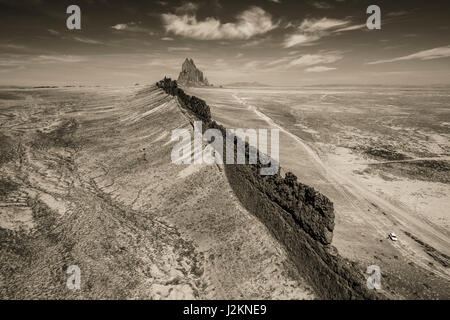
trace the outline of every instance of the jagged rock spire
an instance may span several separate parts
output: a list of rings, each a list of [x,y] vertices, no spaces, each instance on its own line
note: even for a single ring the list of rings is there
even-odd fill
[[[203,72],[198,69],[197,68],[192,58],[186,58],[182,66],[182,70],[179,75],[177,82],[182,85],[189,86],[209,86],[208,80],[204,77]]]

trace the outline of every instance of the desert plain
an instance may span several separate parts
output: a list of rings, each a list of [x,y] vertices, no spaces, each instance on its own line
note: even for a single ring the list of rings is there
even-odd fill
[[[170,159],[172,130],[182,128],[192,130],[191,121],[177,101],[152,84],[126,87],[3,87],[0,91],[0,275],[0,297],[4,299],[20,298],[89,299],[96,298],[163,299],[319,299],[291,262],[285,250],[258,219],[245,210],[233,192],[220,165],[174,165]],[[333,201],[336,215],[333,244],[343,256],[355,262],[363,274],[369,265],[379,265],[382,273],[382,292],[391,299],[450,298],[449,162],[450,90],[443,88],[315,87],[297,88],[226,88],[188,88],[187,92],[206,100],[210,106],[213,118],[228,128],[276,128],[280,130],[280,161],[283,169],[294,172],[301,182],[314,187]],[[73,291],[66,289],[67,267],[77,265],[81,270],[82,290]],[[392,231],[399,236],[395,243],[387,238]]]

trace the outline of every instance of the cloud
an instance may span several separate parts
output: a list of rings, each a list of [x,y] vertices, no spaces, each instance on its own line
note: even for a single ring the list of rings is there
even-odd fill
[[[312,2],[311,5],[318,9],[329,9],[334,8],[334,6],[325,2],[315,1],[316,2]]]
[[[11,44],[0,44],[0,48],[3,48],[17,50],[23,50],[28,49],[28,47],[23,45]]]
[[[299,45],[312,45],[313,43],[321,38],[319,35],[315,35],[297,34],[293,34],[286,39],[284,43],[284,48],[288,48]]]
[[[299,28],[300,31],[307,33],[313,33],[329,31],[338,27],[342,27],[347,25],[350,24],[350,21],[337,19],[321,18],[323,19],[305,19],[302,23]]]
[[[292,59],[289,57],[286,57],[278,59],[268,62],[267,65],[270,66],[276,65],[282,63],[286,63],[290,61]]]
[[[296,26],[290,21],[288,22],[284,25],[285,30],[286,29],[287,29],[291,28]]]
[[[343,32],[348,31],[357,30],[361,29],[366,28],[366,24],[360,24],[358,25],[353,25],[346,27],[335,30],[334,32]]]
[[[176,8],[175,12],[178,14],[185,13],[190,13],[195,12],[198,8],[198,4],[195,4],[191,2],[187,2],[180,6],[181,7]]]
[[[387,16],[392,17],[396,17],[405,15],[409,14],[409,11],[393,11],[395,12],[391,12],[387,13]]]
[[[420,51],[416,53],[405,56],[384,60],[380,60],[367,63],[367,64],[371,65],[401,61],[412,60],[416,59],[425,60],[430,60],[450,57],[450,45],[448,46],[440,47],[427,50]]]
[[[269,2],[278,3],[276,4],[281,4],[281,0],[269,0]]]
[[[84,57],[79,56],[67,55],[40,55],[35,58],[32,59],[34,59],[40,63],[75,63],[85,61]]]
[[[174,41],[174,39],[170,37],[164,37],[162,38],[161,39],[161,40],[166,41]]]
[[[342,59],[343,57],[340,53],[336,52],[326,52],[328,53],[316,54],[307,54],[293,60],[289,63],[292,66],[310,66],[318,64],[327,64],[336,62]]]
[[[112,28],[116,30],[125,30],[129,27],[128,26],[127,24],[117,24],[111,27]]]
[[[139,32],[153,34],[153,32],[149,29],[138,26],[138,24],[134,22],[129,22],[131,23],[127,23],[117,24],[113,26],[110,27],[118,31]]]
[[[192,51],[192,48],[188,47],[168,47],[168,51],[170,52],[181,51]]]
[[[312,73],[317,73],[330,71],[338,69],[333,67],[319,66],[314,66],[316,67],[312,67],[305,69],[305,72]]]
[[[103,42],[88,38],[76,37],[72,38],[76,41],[88,44],[103,44]]]
[[[186,14],[182,15],[168,14],[162,14],[163,23],[166,31],[189,38],[200,40],[238,39],[248,39],[256,35],[267,33],[278,26],[272,22],[271,15],[259,7],[253,7],[240,13],[236,18],[236,22],[223,23],[215,18],[209,17],[202,21],[198,21],[195,15],[190,15]]]
[[[53,29],[47,29],[48,32],[53,35],[60,35],[60,32],[57,31]]]
[[[321,19],[305,19],[300,25],[297,29],[297,32],[286,37],[284,43],[284,47],[287,48],[300,45],[312,45],[320,39],[333,33],[340,32],[355,30],[362,28],[362,25],[350,25],[351,21],[349,20],[323,18]]]

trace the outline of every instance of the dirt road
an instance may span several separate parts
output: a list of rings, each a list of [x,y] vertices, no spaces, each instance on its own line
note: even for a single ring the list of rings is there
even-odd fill
[[[0,101],[0,182],[2,187],[0,197],[0,299],[46,298],[55,299],[196,299],[312,299],[315,294],[289,260],[284,249],[271,235],[264,225],[242,207],[217,166],[174,165],[170,159],[172,147],[171,132],[177,128],[191,128],[175,100],[153,86],[122,88],[64,88],[15,90]],[[71,291],[66,287],[67,267],[75,264],[81,269],[81,290]]]
[[[430,273],[443,279],[444,289],[450,290],[450,273],[448,256],[450,255],[450,231],[424,220],[406,206],[398,202],[392,202],[373,193],[351,177],[327,165],[310,145],[275,122],[269,117],[235,93],[233,97],[237,103],[266,123],[268,128],[276,128],[280,130],[280,163],[284,169],[294,172],[303,183],[313,186],[326,195],[334,202],[336,213],[336,224],[333,243],[343,255],[367,265],[375,263],[392,272],[406,273],[410,271],[392,271],[396,269],[401,269],[400,264],[418,266],[423,272],[422,278],[425,279],[425,274]],[[389,232],[394,232],[399,235],[400,241],[392,242],[386,239]],[[444,261],[443,265],[423,243],[433,248]],[[241,111],[241,119],[247,119],[247,114],[243,116]],[[418,245],[417,239],[421,239],[422,245]],[[247,127],[251,127],[253,123],[249,121]],[[399,257],[404,258],[401,262]],[[416,239],[411,238],[412,234]]]

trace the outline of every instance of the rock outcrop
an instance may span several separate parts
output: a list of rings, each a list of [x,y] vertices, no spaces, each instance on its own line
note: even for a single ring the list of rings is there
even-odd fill
[[[308,281],[320,298],[325,299],[376,299],[384,297],[366,289],[366,281],[360,268],[354,263],[342,257],[331,244],[334,226],[334,211],[332,202],[326,197],[314,189],[299,182],[296,176],[289,172],[283,178],[279,174],[272,176],[263,176],[259,174],[260,163],[242,165],[228,164],[224,166],[227,179],[234,192],[245,208],[259,219],[271,232],[274,236],[286,249],[292,261],[296,266],[298,270]],[[225,128],[212,120],[209,106],[203,100],[185,94],[183,90],[177,87],[177,82],[166,78],[155,84],[169,94],[176,97],[182,107],[187,109],[203,121],[205,130],[209,128],[219,129],[225,135]],[[245,142],[247,159],[248,144]]]
[[[177,82],[181,85],[188,86],[208,86],[210,85],[207,79],[204,75],[203,72],[198,69],[192,59],[187,58],[182,65],[182,70],[179,75]]]
[[[313,188],[299,182],[296,176],[292,172],[287,172],[284,178],[279,174],[263,177],[258,174],[259,170],[262,165],[259,163],[256,165],[248,165],[238,169],[240,177],[246,177],[252,183],[255,188],[271,201],[275,202],[279,207],[289,213],[297,224],[315,240],[326,246],[331,244],[333,235],[334,223],[335,218],[333,204],[328,198],[317,191]],[[211,118],[210,108],[205,101],[194,96],[187,95],[182,89],[178,88],[177,81],[173,81],[169,78],[165,78],[156,84],[157,86],[165,90],[165,92],[174,96],[178,97],[180,104],[194,113],[197,117],[205,122],[205,126],[221,130],[225,138],[225,128],[215,122]],[[248,158],[248,146],[245,142],[246,150],[246,158]],[[221,154],[224,154],[224,150],[221,150]]]

